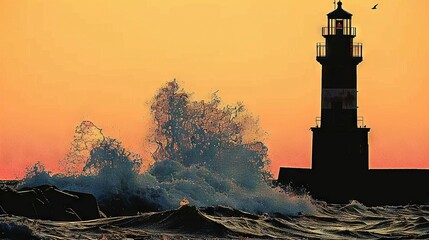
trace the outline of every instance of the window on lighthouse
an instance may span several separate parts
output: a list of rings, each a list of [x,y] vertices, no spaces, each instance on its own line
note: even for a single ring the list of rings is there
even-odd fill
[[[338,29],[342,29],[343,27],[343,20],[337,20],[336,23],[336,28]]]

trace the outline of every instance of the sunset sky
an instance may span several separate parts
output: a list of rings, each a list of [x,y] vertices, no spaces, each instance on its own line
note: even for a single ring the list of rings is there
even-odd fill
[[[321,67],[316,61],[316,43],[324,41],[320,29],[327,24],[326,14],[333,10],[333,0],[304,1],[288,0],[129,0],[125,1],[95,0],[0,0],[0,179],[23,177],[25,167],[39,160],[52,170],[57,169],[59,160],[68,152],[75,128],[82,120],[92,120],[106,134],[122,141],[126,147],[147,157],[146,137],[150,121],[149,104],[157,89],[173,78],[177,78],[182,87],[193,94],[194,99],[207,99],[212,92],[219,90],[219,95],[227,105],[241,100],[252,114],[259,117],[262,128],[268,132],[267,141],[272,162],[272,170],[276,175],[280,166],[311,167],[311,127],[315,125],[315,118],[320,115]],[[429,168],[429,68],[429,0],[343,0],[344,8],[353,14],[353,23],[357,30],[356,42],[363,42],[364,61],[358,67],[359,116],[365,116],[365,125],[370,128],[370,168]],[[370,9],[378,1],[379,10]]]

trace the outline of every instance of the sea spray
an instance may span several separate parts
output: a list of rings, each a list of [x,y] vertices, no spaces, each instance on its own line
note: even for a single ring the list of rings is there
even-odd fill
[[[92,122],[84,121],[76,129],[70,152],[63,161],[66,168],[62,174],[52,175],[40,166],[29,170],[23,186],[33,186],[43,184],[51,184],[63,189],[93,193],[98,200],[102,209],[109,215],[134,214],[138,212],[170,209],[177,207],[183,198],[189,199],[190,204],[198,207],[218,205],[224,205],[254,213],[278,213],[291,215],[301,212],[308,213],[313,211],[313,206],[309,197],[300,197],[271,186],[268,181],[272,178],[269,168],[268,148],[263,144],[263,132],[258,128],[257,119],[246,113],[243,104],[221,107],[221,100],[215,93],[210,101],[191,101],[189,94],[180,88],[175,80],[160,89],[154,98],[151,108],[155,125],[152,141],[157,147],[153,154],[154,163],[149,170],[141,173],[140,168],[143,161],[141,157],[125,149],[118,140],[105,136],[100,128],[96,127]]]

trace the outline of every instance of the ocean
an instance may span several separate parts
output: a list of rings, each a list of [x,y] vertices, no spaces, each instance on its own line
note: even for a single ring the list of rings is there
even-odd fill
[[[349,204],[335,205],[312,199],[304,190],[299,192],[271,184],[273,177],[269,170],[268,148],[260,141],[245,142],[235,138],[244,134],[244,124],[235,121],[236,108],[218,109],[217,103],[184,102],[188,111],[175,113],[163,112],[171,102],[163,100],[183,101],[183,93],[177,92],[178,86],[173,82],[159,93],[153,106],[158,120],[158,143],[169,142],[160,146],[154,154],[155,163],[143,172],[140,167],[143,160],[127,150],[116,140],[103,135],[100,129],[91,122],[84,122],[76,128],[71,151],[65,159],[66,172],[51,173],[39,162],[27,170],[26,176],[22,181],[0,182],[12,188],[33,187],[43,185],[55,186],[59,189],[93,194],[101,211],[109,217],[86,221],[68,222],[29,219],[21,216],[0,215],[0,238],[13,239],[224,239],[429,239],[429,206],[421,205],[367,207],[353,200]],[[198,127],[194,124],[205,119],[208,127],[217,116],[215,128]],[[220,132],[216,126],[229,126]],[[179,207],[185,198],[189,204]],[[182,119],[191,119],[185,125]],[[255,129],[254,124],[250,124],[250,129]]]
[[[164,239],[304,239],[429,239],[429,206],[423,205],[393,206],[367,207],[354,201],[346,205],[334,205],[321,202],[315,202],[316,212],[312,214],[299,214],[295,216],[288,216],[279,214],[272,216],[265,214],[259,215],[249,213],[228,207],[220,206],[199,208],[188,205],[173,210],[145,213],[137,215],[106,218],[76,222],[59,222],[43,220],[36,220],[10,215],[0,215],[0,237],[8,239]]]

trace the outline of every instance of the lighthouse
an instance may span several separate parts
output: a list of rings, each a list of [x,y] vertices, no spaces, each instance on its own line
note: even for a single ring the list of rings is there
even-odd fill
[[[314,197],[331,202],[346,202],[352,199],[360,199],[372,177],[369,173],[369,152],[368,137],[370,129],[365,126],[362,117],[358,117],[358,80],[357,73],[358,65],[363,61],[362,50],[362,44],[353,42],[357,32],[352,23],[352,14],[343,9],[343,3],[339,0],[335,10],[327,14],[327,25],[320,30],[325,42],[316,44],[316,59],[321,65],[320,117],[316,117],[316,126],[309,128],[312,132],[312,150],[311,169],[302,169],[281,167],[279,174],[278,182],[285,185],[291,185],[299,188],[303,187]]]
[[[362,61],[362,43],[353,43],[356,36],[356,29],[352,24],[352,14],[346,11],[342,7],[342,2],[338,1],[336,9],[328,14],[327,26],[322,28],[322,35],[325,39],[325,43],[317,43],[316,50],[316,60],[322,65],[321,102],[321,116],[316,119],[316,126],[311,128],[313,134],[312,149],[312,169],[318,173],[323,175],[327,174],[330,175],[342,172],[348,175],[368,170],[368,134],[370,129],[365,126],[363,122],[363,116],[358,118],[357,89],[357,67]]]
[[[429,182],[429,169],[369,169],[368,136],[370,130],[363,122],[363,117],[358,117],[357,91],[358,87],[357,67],[362,61],[362,44],[353,42],[356,35],[356,29],[352,24],[352,14],[342,9],[342,2],[338,1],[336,9],[328,14],[327,26],[322,28],[322,35],[326,42],[316,44],[316,59],[322,66],[321,87],[321,115],[317,118],[315,126],[310,128],[312,132],[312,168],[299,168],[281,167],[279,172],[278,183],[285,186],[289,185],[294,189],[299,190],[303,188],[314,198],[332,203],[347,203],[352,200],[356,200],[369,206],[380,205],[401,205],[413,203],[422,204],[429,204],[429,188],[420,186]]]

